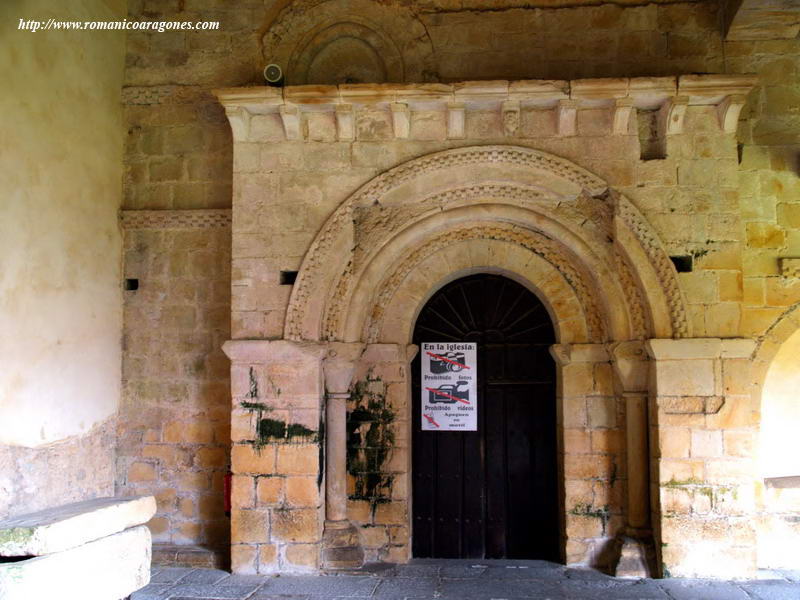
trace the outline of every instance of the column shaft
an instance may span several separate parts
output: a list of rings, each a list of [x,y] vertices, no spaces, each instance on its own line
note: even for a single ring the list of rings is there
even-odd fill
[[[347,519],[346,470],[346,404],[349,394],[343,394],[329,393],[327,397],[326,418],[326,521],[343,521]]]

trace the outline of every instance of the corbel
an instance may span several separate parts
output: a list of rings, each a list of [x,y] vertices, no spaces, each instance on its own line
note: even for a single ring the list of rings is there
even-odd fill
[[[633,98],[625,97],[627,98],[619,98],[615,100],[613,120],[613,135],[628,135],[631,131],[630,125],[632,116],[634,113],[634,103]]]
[[[410,131],[410,111],[408,106],[406,103],[397,102],[390,104],[394,133],[395,137],[399,139],[405,139],[409,137]]]
[[[689,98],[686,96],[676,96],[666,100],[659,110],[659,129],[661,135],[673,135],[683,133],[685,116],[689,103]]]
[[[504,133],[506,137],[512,137],[516,135],[520,122],[520,105],[519,101],[510,100],[502,103],[502,118]]]
[[[579,103],[577,100],[567,99],[562,99],[558,101],[557,109],[557,130],[559,136],[572,136],[576,135],[577,129],[576,123],[577,117],[577,110]]]
[[[350,141],[354,139],[354,115],[353,106],[350,104],[337,104],[335,107],[335,115],[337,131],[337,136],[339,141]]]
[[[737,129],[740,114],[746,102],[746,96],[739,94],[727,95],[718,105],[716,109],[722,131],[729,134],[735,133]]]
[[[447,104],[447,135],[448,139],[463,139],[465,136],[465,107],[464,103],[456,102],[451,102]]]
[[[279,113],[282,120],[287,141],[288,140],[296,140],[300,139],[300,114],[297,106],[283,104],[279,108]]]

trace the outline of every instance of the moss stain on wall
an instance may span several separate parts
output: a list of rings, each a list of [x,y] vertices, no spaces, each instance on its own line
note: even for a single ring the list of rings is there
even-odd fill
[[[365,379],[356,383],[351,399],[351,409],[348,413],[347,422],[347,471],[354,480],[354,486],[348,497],[352,500],[365,500],[369,502],[374,513],[376,505],[390,501],[394,475],[385,471],[385,466],[390,457],[395,440],[392,425],[396,416],[386,402],[386,386],[379,377],[374,377],[371,372],[366,375]]]

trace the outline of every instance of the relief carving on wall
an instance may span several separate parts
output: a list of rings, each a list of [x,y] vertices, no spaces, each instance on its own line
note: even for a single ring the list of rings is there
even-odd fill
[[[409,8],[397,6],[391,7],[365,0],[295,0],[277,15],[275,20],[264,25],[261,43],[263,57],[266,62],[279,64],[284,71],[286,83],[292,85],[314,84],[393,83],[436,81],[432,43],[424,26]]]

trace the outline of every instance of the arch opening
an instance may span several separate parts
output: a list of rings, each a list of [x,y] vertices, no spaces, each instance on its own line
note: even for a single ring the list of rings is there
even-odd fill
[[[450,280],[428,297],[415,319],[412,341],[422,349],[412,363],[412,556],[422,558],[503,558],[559,560],[561,553],[559,474],[557,451],[556,365],[548,352],[557,335],[547,307],[527,286],[497,273],[479,272]],[[431,345],[441,346],[456,364],[444,362]],[[446,387],[449,391],[442,399],[436,390]],[[457,361],[470,361],[474,349],[474,363],[462,364]],[[440,383],[449,377],[456,383]]]

